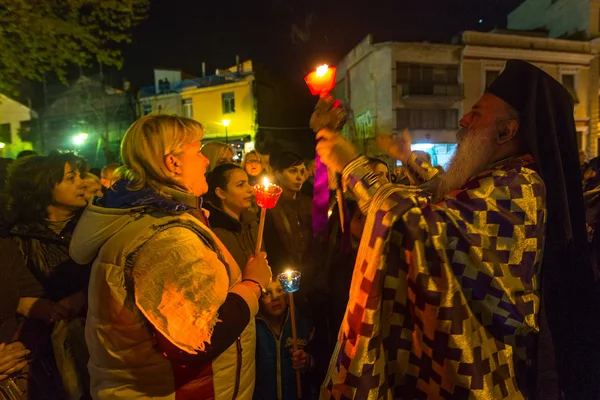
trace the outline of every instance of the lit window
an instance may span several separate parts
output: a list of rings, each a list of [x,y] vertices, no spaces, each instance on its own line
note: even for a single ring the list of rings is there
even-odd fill
[[[183,99],[182,104],[183,102],[183,113],[184,117],[189,118],[193,118],[193,103],[191,98],[186,98],[188,99]]]
[[[235,103],[234,94],[233,92],[229,92],[227,93],[223,93],[222,96],[222,104],[223,114],[228,114],[235,113]]]

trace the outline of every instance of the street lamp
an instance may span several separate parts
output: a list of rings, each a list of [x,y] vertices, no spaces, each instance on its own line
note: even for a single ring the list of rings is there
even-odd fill
[[[225,128],[225,134],[226,144],[230,144],[228,142],[228,126],[229,126],[231,121],[228,119],[223,119],[222,122]]]
[[[73,136],[72,141],[74,145],[79,146],[83,145],[88,138],[89,135],[87,133],[83,133],[83,132]]]

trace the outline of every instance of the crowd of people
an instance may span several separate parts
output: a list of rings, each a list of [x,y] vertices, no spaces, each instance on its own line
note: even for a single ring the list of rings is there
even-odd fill
[[[0,399],[296,399],[301,391],[303,399],[378,398],[593,398],[598,392],[599,357],[590,356],[597,348],[595,243],[600,201],[597,160],[578,159],[571,100],[565,89],[532,65],[514,60],[460,122],[457,152],[446,170],[432,164],[429,154],[411,150],[410,133],[377,138],[385,158],[401,162],[402,169],[391,168],[383,158],[362,156],[338,133],[325,128],[318,133],[317,152],[329,170],[341,175],[345,191],[341,201],[331,186],[327,230],[314,232],[313,203],[319,163],[288,150],[266,155],[250,150],[238,166],[228,143],[203,142],[204,129],[199,122],[179,116],[147,115],[134,123],[122,137],[120,162],[95,171],[75,153],[54,151],[46,155],[29,152],[2,163],[0,210]],[[283,189],[279,201],[266,215],[263,246],[257,254],[259,215],[253,187],[266,178]],[[289,267],[302,273],[294,314],[277,276]]]

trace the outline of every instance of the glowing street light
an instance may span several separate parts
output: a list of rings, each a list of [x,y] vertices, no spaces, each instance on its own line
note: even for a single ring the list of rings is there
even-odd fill
[[[79,133],[72,138],[72,141],[74,145],[79,146],[83,145],[88,138],[88,133]]]
[[[225,137],[227,146],[229,144],[228,139],[228,126],[229,126],[231,121],[228,119],[223,119],[222,122],[225,128]]]

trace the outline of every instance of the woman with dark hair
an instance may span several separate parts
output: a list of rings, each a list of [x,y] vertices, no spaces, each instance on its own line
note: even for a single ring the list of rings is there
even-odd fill
[[[216,167],[208,177],[208,192],[204,197],[206,201],[203,206],[210,212],[209,219],[211,229],[229,251],[239,266],[243,268],[254,253],[258,230],[258,222],[257,215],[248,210],[252,207],[253,192],[248,176],[242,168],[233,164],[225,164]]]
[[[26,265],[36,279],[22,291],[17,311],[25,320],[22,340],[33,353],[30,376],[37,381],[43,381],[44,392],[40,398],[63,398],[62,386],[51,344],[51,333],[57,322],[85,316],[86,292],[89,276],[89,266],[83,267],[76,264],[69,255],[69,243],[79,215],[86,205],[84,185],[82,179],[87,170],[86,162],[73,153],[54,153],[47,156],[30,156],[15,161],[9,171],[7,183],[9,211],[14,218],[9,233],[18,247]],[[85,375],[86,351],[80,347],[74,350],[79,357],[81,368],[79,372],[85,385]],[[83,344],[83,331],[78,339]]]
[[[276,206],[272,209],[268,210],[265,225],[264,239],[270,262],[276,270],[289,267],[301,269],[306,260],[305,253],[312,238],[312,199],[301,193],[302,186],[305,181],[306,168],[304,162],[304,158],[293,152],[286,151],[272,155],[271,164],[276,181],[282,188],[282,194]]]

